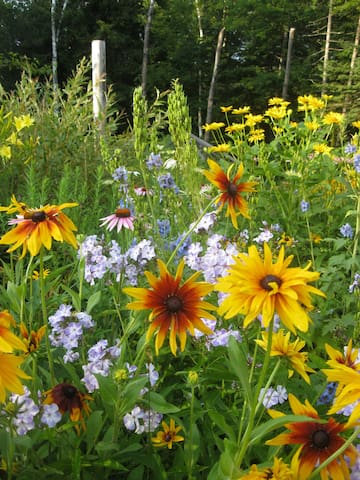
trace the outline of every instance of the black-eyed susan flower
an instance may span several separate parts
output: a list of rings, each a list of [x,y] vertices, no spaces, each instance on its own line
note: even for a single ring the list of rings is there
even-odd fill
[[[310,262],[306,268],[288,268],[293,259],[293,255],[284,259],[284,246],[280,248],[277,262],[273,263],[272,253],[269,246],[265,242],[264,247],[264,259],[261,258],[256,246],[250,246],[247,253],[239,253],[234,259],[235,263],[231,265],[227,276],[219,279],[215,289],[228,294],[219,307],[219,313],[224,314],[226,319],[231,318],[238,314],[245,314],[244,327],[248,326],[261,313],[264,327],[268,327],[276,311],[285,326],[295,334],[297,329],[306,332],[311,321],[307,311],[313,308],[311,301],[310,294],[319,295],[325,297],[325,294],[318,289],[307,284],[319,279],[319,272],[309,272]]]
[[[128,287],[123,291],[138,300],[128,304],[127,308],[135,310],[151,310],[149,317],[150,325],[146,337],[148,341],[156,331],[155,349],[157,354],[162,346],[168,331],[171,352],[176,356],[177,345],[176,336],[180,338],[180,350],[184,351],[188,331],[191,335],[195,334],[195,328],[207,335],[214,333],[203,323],[202,318],[211,319],[216,319],[209,311],[217,308],[202,299],[213,290],[213,286],[205,282],[194,282],[200,274],[198,271],[181,284],[184,266],[183,259],[179,264],[175,276],[171,275],[163,262],[158,259],[158,264],[161,276],[157,278],[150,272],[146,270],[145,275],[151,288]]]
[[[219,209],[222,209],[225,205],[227,206],[226,217],[230,216],[233,225],[236,229],[238,227],[237,216],[242,215],[247,218],[249,218],[248,207],[247,203],[242,194],[248,192],[254,192],[257,182],[241,182],[240,180],[243,175],[244,169],[243,164],[240,164],[236,173],[231,180],[230,176],[233,165],[233,163],[229,168],[226,173],[223,170],[215,161],[208,159],[209,171],[205,170],[203,172],[207,179],[220,190],[221,194],[216,201],[219,205]]]
[[[295,476],[292,470],[289,465],[282,461],[282,459],[275,457],[272,466],[260,468],[256,465],[252,465],[249,472],[239,477],[238,480],[266,480],[270,479],[279,480],[296,480]]]
[[[60,205],[46,205],[38,209],[33,209],[29,208],[25,205],[15,203],[6,208],[8,213],[15,208],[17,211],[21,210],[21,214],[17,215],[17,218],[10,220],[8,225],[17,225],[13,229],[3,235],[0,239],[0,244],[13,245],[6,251],[11,252],[23,245],[23,249],[21,257],[24,257],[28,250],[32,256],[36,256],[39,252],[42,244],[50,251],[52,244],[52,239],[62,242],[65,241],[77,249],[77,242],[73,232],[77,230],[76,226],[73,223],[61,210],[79,205],[76,203],[64,203]]]
[[[308,373],[314,373],[314,370],[306,365],[308,358],[308,352],[300,352],[306,343],[298,338],[293,342],[290,341],[290,332],[286,332],[281,329],[277,332],[273,332],[272,339],[270,356],[277,356],[285,358],[289,364],[289,377],[293,376],[294,370],[302,376],[306,382],[310,384],[310,379]],[[268,331],[262,331],[262,340],[255,340],[257,344],[261,346],[265,350],[267,350],[268,338]]]
[[[0,312],[0,352],[7,353],[11,353],[16,350],[26,351],[26,347],[22,340],[15,335],[9,328],[17,326],[13,316],[6,310]]]
[[[131,230],[135,229],[133,224],[134,218],[131,213],[130,209],[118,207],[115,211],[115,213],[100,219],[102,222],[100,226],[106,226],[107,230],[112,231],[116,227],[118,233],[123,227]]]
[[[19,368],[23,361],[22,357],[7,353],[0,353],[0,402],[3,403],[6,397],[6,392],[12,392],[10,393],[20,394],[20,395],[24,393],[24,389],[20,379],[28,379],[32,378],[29,376]]]
[[[83,413],[84,413],[88,416],[90,412],[90,408],[87,402],[92,399],[92,397],[79,391],[75,386],[69,383],[61,383],[44,393],[45,397],[43,403],[46,405],[55,403],[58,407],[60,412],[63,414],[68,413],[72,421],[76,423],[75,428],[79,434],[80,426],[85,430],[85,423]]]
[[[316,411],[306,399],[303,405],[293,394],[289,394],[289,401],[292,412],[296,415],[303,415],[315,420],[286,423],[285,425],[289,432],[281,434],[270,440],[266,441],[266,445],[273,445],[277,446],[286,445],[300,445],[293,458],[291,464],[292,468],[296,474],[295,476],[296,480],[308,480],[315,468],[325,461],[345,444],[346,439],[341,436],[341,433],[348,429],[350,425],[340,423],[331,417],[325,421],[321,419]],[[350,466],[354,463],[357,457],[357,451],[354,446],[349,445],[342,454],[339,455],[320,471],[321,480],[333,479],[340,480],[345,480],[350,478],[348,464],[345,460],[345,456],[350,459]],[[268,410],[273,419],[284,415],[276,410]]]
[[[31,330],[30,333],[23,321],[20,325],[20,332],[26,347],[26,352],[31,353],[35,351],[39,348],[41,341],[45,334],[46,330],[46,326],[42,326],[36,331]]]
[[[162,423],[163,431],[159,431],[156,436],[152,438],[152,442],[155,447],[160,447],[167,446],[168,449],[172,449],[174,443],[184,441],[184,437],[176,434],[183,428],[180,426],[175,427],[175,421],[172,419],[170,419],[169,426],[164,420]]]

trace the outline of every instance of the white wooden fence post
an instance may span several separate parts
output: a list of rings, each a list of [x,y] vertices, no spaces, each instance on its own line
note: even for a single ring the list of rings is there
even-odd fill
[[[103,115],[105,111],[106,103],[106,52],[105,41],[101,40],[93,40],[91,45],[92,65],[92,76],[93,98],[93,110],[94,120],[98,122],[100,131],[104,128],[104,119]]]

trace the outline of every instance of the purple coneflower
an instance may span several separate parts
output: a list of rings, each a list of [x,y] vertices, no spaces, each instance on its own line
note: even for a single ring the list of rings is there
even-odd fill
[[[122,228],[123,227],[134,231],[134,226],[133,224],[134,218],[131,214],[130,210],[127,208],[120,208],[120,207],[116,209],[114,214],[104,217],[99,220],[102,221],[101,226],[106,226],[107,230],[112,231],[116,226],[119,233]]]

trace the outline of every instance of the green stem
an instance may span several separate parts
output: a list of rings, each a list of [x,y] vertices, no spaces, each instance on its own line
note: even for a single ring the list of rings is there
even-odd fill
[[[269,323],[268,334],[268,338],[267,347],[262,368],[258,382],[255,389],[254,401],[251,407],[249,418],[246,429],[244,433],[245,434],[238,438],[238,446],[240,443],[240,447],[238,451],[235,455],[235,459],[234,464],[241,467],[241,465],[248,447],[252,431],[254,426],[256,413],[258,409],[259,397],[260,392],[265,379],[270,359],[272,341],[273,327],[273,320]]]
[[[194,411],[194,398],[195,392],[194,385],[191,385],[191,397],[190,406],[189,439],[189,445],[188,449],[187,449],[190,455],[189,461],[187,461],[188,469],[188,480],[193,480],[192,471],[194,459],[193,458],[193,454],[194,450],[193,445],[193,433]]]
[[[48,329],[49,330],[47,311],[45,293],[45,289],[44,266],[44,251],[42,246],[40,252],[40,273],[39,271],[40,278],[40,288],[42,311],[43,323],[46,327],[46,332],[45,337],[47,354],[49,366],[49,371],[50,373],[52,386],[54,386],[56,382],[55,383],[55,378],[53,361],[51,353],[51,348]]]
[[[360,195],[358,195],[357,198],[356,222],[353,250],[352,255],[352,276],[354,276],[355,270],[356,261],[358,246],[360,231]]]

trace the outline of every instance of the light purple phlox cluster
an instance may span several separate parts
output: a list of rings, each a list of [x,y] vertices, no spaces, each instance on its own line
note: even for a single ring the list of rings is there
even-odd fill
[[[109,375],[110,369],[113,365],[114,361],[120,356],[121,350],[117,344],[108,348],[108,341],[105,339],[100,340],[88,350],[88,363],[82,366],[84,372],[84,376],[81,380],[85,385],[90,394],[99,388],[99,384],[95,375],[100,375],[105,377]]]
[[[132,410],[123,417],[123,422],[126,429],[133,432],[137,434],[141,434],[145,432],[151,432],[155,431],[160,424],[162,419],[163,415],[152,410],[145,410],[138,406],[135,406]]]
[[[91,316],[85,312],[72,312],[72,306],[68,305],[62,304],[55,313],[49,317],[49,324],[51,327],[51,331],[49,337],[51,344],[56,347],[62,347],[66,349],[66,352],[63,358],[65,363],[72,362],[79,358],[79,353],[75,350],[78,348],[80,339],[82,338],[84,329],[88,329],[94,327],[94,322]]]
[[[121,247],[114,239],[105,245],[103,238],[99,238],[95,235],[86,237],[81,244],[78,253],[79,258],[85,258],[85,273],[84,271],[85,280],[91,285],[95,285],[95,280],[102,279],[107,273],[114,274],[117,282],[122,275],[126,283],[132,285],[137,285],[138,276],[143,274],[150,260],[156,257],[154,245],[151,240],[145,239],[133,244],[127,251],[122,252]]]

